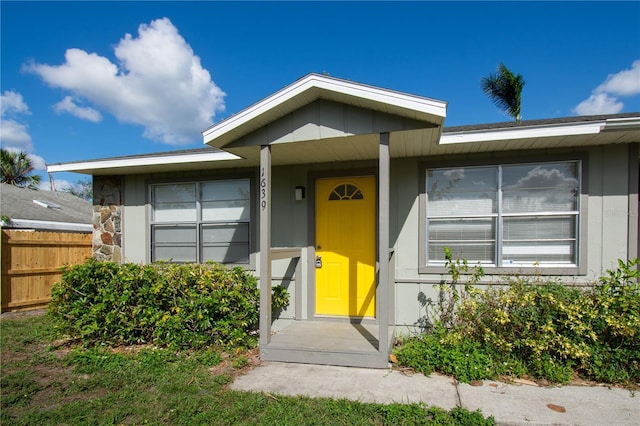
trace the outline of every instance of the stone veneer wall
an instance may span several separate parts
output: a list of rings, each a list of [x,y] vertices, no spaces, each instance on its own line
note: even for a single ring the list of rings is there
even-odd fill
[[[93,240],[92,249],[94,258],[101,261],[112,261],[118,263],[122,263],[122,212],[123,208],[122,203],[122,181],[119,177],[107,176],[94,176],[93,181]]]

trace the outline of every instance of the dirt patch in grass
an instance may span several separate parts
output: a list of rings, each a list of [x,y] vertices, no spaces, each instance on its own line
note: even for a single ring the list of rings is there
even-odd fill
[[[72,369],[73,368],[56,365],[35,365],[30,370],[33,379],[37,384],[43,388],[48,388],[55,383],[60,383],[64,389],[64,383],[71,381]]]
[[[76,383],[90,380],[92,376],[85,374],[78,375],[73,373],[73,367],[47,365],[33,368],[34,379],[43,389],[34,394],[31,400],[31,405],[42,410],[52,410],[69,403],[80,401],[89,401],[107,395],[108,389],[96,389],[84,390],[81,392],[74,392],[65,396],[65,392]]]
[[[44,316],[48,310],[45,308],[40,309],[35,309],[23,311],[19,311],[5,312],[0,313],[0,320],[7,319],[15,319],[28,317],[39,316]]]
[[[225,375],[234,379],[237,377],[245,374],[261,364],[261,360],[259,356],[259,348],[254,348],[246,351],[232,354],[223,351],[221,354],[222,361],[218,364],[209,368],[208,372],[215,376]]]
[[[66,389],[73,385],[74,381],[90,379],[82,375],[74,375],[72,367],[65,366],[61,360],[70,350],[66,348],[55,351],[47,351],[48,345],[36,344],[28,344],[19,351],[7,350],[3,347],[2,356],[2,372],[4,376],[22,372],[27,372],[23,386],[28,383],[32,393],[24,395],[23,403],[3,407],[3,420],[7,418],[20,418],[26,413],[30,412],[33,407],[43,411],[51,410],[70,402],[81,400],[88,400],[98,397],[103,391],[91,391],[75,393],[68,396],[64,394]],[[13,392],[15,396],[16,388],[11,389],[2,389],[3,398]],[[16,382],[13,386],[20,386]]]

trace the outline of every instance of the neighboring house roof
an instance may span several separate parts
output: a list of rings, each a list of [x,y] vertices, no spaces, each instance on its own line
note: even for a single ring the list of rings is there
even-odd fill
[[[67,193],[38,190],[23,188],[8,184],[0,183],[0,214],[4,217],[9,217],[8,221],[2,222],[2,226],[7,228],[59,230],[64,231],[81,231],[90,232],[93,228],[92,224],[93,208],[91,203],[83,199]]]

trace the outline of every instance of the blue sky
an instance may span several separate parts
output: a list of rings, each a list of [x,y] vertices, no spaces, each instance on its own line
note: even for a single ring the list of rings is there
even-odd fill
[[[1,41],[2,148],[27,150],[45,178],[44,164],[202,147],[201,130],[243,109],[312,71],[449,102],[445,126],[509,121],[509,117],[495,107],[480,89],[480,79],[495,70],[500,61],[527,81],[522,94],[523,120],[591,114],[640,111],[640,2],[168,2],[18,2],[0,1]],[[85,176],[74,174],[56,174],[58,188]]]

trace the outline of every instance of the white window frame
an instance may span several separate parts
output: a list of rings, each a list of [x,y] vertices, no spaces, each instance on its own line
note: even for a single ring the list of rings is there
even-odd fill
[[[497,201],[497,210],[494,214],[472,216],[475,218],[495,218],[495,226],[494,263],[481,264],[487,274],[506,274],[518,272],[524,274],[535,273],[545,275],[586,275],[586,246],[587,188],[584,173],[586,169],[586,155],[569,156],[533,158],[529,161],[514,161],[494,162],[488,161],[474,162],[451,162],[446,164],[433,162],[421,164],[420,207],[420,226],[419,249],[420,260],[419,273],[423,274],[436,273],[445,273],[444,261],[429,261],[428,232],[429,220],[437,218],[428,216],[427,175],[428,169],[442,169],[462,167],[469,169],[479,167],[497,167],[500,171],[503,166],[516,165],[530,165],[550,163],[575,163],[577,167],[578,192],[576,209],[568,212],[549,212],[503,213],[501,205],[502,193],[501,170],[498,174]],[[569,216],[575,216],[574,226],[575,226],[574,263],[534,263],[520,262],[508,264],[502,261],[503,249],[502,226],[503,218],[518,217]],[[442,219],[462,217],[471,219],[471,215],[449,215],[440,217]],[[469,259],[471,265],[476,264]]]
[[[235,225],[241,224],[247,226],[247,256],[244,262],[231,262],[227,264],[241,266],[249,269],[253,267],[253,258],[252,254],[253,244],[253,214],[254,210],[253,195],[254,191],[252,178],[244,176],[220,178],[201,180],[167,181],[148,183],[149,215],[149,255],[151,261],[169,261],[164,259],[156,259],[156,253],[155,249],[158,245],[154,241],[154,228],[163,226],[172,227],[187,227],[195,232],[196,239],[193,243],[189,242],[189,247],[195,246],[195,260],[177,261],[173,263],[188,263],[193,262],[202,263],[208,261],[202,258],[204,250],[207,245],[203,240],[204,228],[212,225],[216,226]],[[245,181],[249,189],[247,201],[249,212],[239,219],[225,219],[219,220],[213,219],[207,220],[203,219],[203,197],[202,186],[207,183],[226,182]],[[195,190],[195,220],[155,221],[155,211],[154,188],[167,185],[193,185]]]

